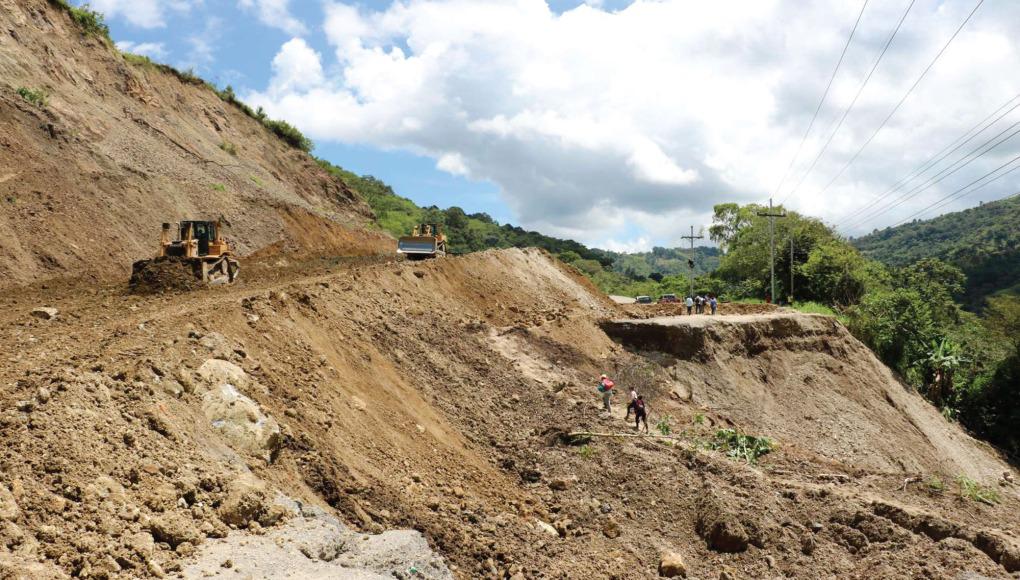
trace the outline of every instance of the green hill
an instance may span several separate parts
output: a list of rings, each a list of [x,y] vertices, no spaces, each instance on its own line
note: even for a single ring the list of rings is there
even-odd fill
[[[1000,293],[1018,293],[1020,287],[1020,195],[957,212],[946,214],[930,220],[911,223],[876,231],[869,235],[853,240],[853,244],[867,256],[891,266],[904,266],[925,258],[936,257],[956,265],[967,275],[967,283],[965,304],[973,308],[980,308],[988,296]]]
[[[407,234],[418,223],[443,223],[452,253],[466,253],[495,248],[524,247],[538,247],[546,250],[585,273],[606,293],[630,295],[663,293],[674,289],[661,290],[658,283],[667,277],[687,279],[689,250],[656,247],[650,252],[626,254],[588,247],[575,241],[556,238],[508,224],[500,224],[485,213],[468,214],[461,208],[420,207],[410,200],[396,194],[389,185],[372,176],[360,176],[323,160],[317,160],[322,167],[339,177],[366,200],[375,212],[378,227],[397,237]],[[695,275],[709,274],[718,267],[721,252],[715,247],[697,247],[695,251]]]

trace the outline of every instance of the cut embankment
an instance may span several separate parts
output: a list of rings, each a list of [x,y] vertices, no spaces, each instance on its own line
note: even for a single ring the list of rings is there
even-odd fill
[[[1009,468],[990,447],[971,438],[960,427],[945,420],[928,402],[897,379],[871,352],[832,317],[785,312],[775,314],[712,318],[696,317],[611,321],[602,325],[609,335],[638,350],[664,353],[677,384],[696,404],[722,411],[736,423],[841,462],[866,469],[965,476],[981,480],[995,480]]]

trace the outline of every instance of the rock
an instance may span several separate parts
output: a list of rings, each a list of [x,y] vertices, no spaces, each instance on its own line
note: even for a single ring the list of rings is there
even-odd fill
[[[16,406],[17,410],[25,413],[29,413],[33,411],[35,407],[35,403],[30,400],[21,400],[16,402]]]
[[[59,312],[56,308],[48,307],[36,307],[31,312],[31,316],[39,319],[46,320],[52,320],[58,316]]]
[[[719,574],[719,580],[737,580],[738,578],[737,574],[733,568],[726,566],[725,565]]]
[[[750,538],[742,523],[737,519],[735,515],[726,509],[722,501],[715,496],[708,490],[703,496],[698,506],[698,514],[696,524],[696,531],[706,542],[709,548],[716,551],[730,553],[744,552],[750,543]]]
[[[555,527],[541,520],[537,519],[535,521],[539,529],[547,534],[559,538],[559,533]]]
[[[199,377],[210,386],[216,386],[227,384],[243,389],[249,385],[250,379],[243,369],[237,365],[226,360],[214,358],[206,360],[199,368],[197,372]]]
[[[803,554],[808,555],[812,555],[818,545],[813,535],[805,534],[802,539],[801,546],[801,550]]]
[[[124,545],[136,553],[146,561],[155,551],[155,541],[151,533],[144,532],[128,535],[124,540]]]
[[[824,527],[821,523],[817,522],[812,522],[810,525],[810,530],[811,528],[812,532],[816,533],[820,532],[823,528]]]
[[[558,491],[563,491],[569,489],[574,482],[573,478],[557,478],[549,482],[550,489]]]
[[[619,537],[622,533],[622,530],[619,525],[615,520],[610,518],[605,523],[603,526],[602,531],[605,536],[610,539],[614,539]]]
[[[275,506],[265,483],[249,474],[243,474],[229,484],[226,497],[218,509],[217,515],[226,524],[241,528],[247,527],[254,522],[267,527],[276,524],[284,518],[287,513],[284,506]]]
[[[156,542],[168,544],[173,549],[183,543],[199,544],[202,540],[202,536],[198,531],[192,520],[174,513],[167,513],[152,519],[149,523],[149,531]]]
[[[41,404],[45,404],[49,401],[51,397],[51,392],[45,387],[40,387],[37,393],[37,399]]]
[[[275,420],[265,414],[256,402],[239,392],[233,384],[222,384],[203,394],[202,409],[213,428],[220,432],[236,449],[243,450],[260,455],[268,454],[269,458],[274,457],[283,441],[280,428]]]
[[[687,566],[680,554],[673,552],[662,552],[658,569],[659,576],[669,578],[679,577],[683,578],[687,578]]]
[[[12,521],[17,519],[22,514],[16,501],[14,496],[5,485],[0,485],[0,521]]]

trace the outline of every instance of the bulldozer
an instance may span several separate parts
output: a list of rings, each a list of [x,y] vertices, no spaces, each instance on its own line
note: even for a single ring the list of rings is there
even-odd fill
[[[151,278],[154,271],[167,264],[178,265],[177,271],[189,272],[195,281],[211,285],[233,283],[237,278],[239,271],[239,263],[233,256],[228,244],[221,236],[221,226],[219,221],[202,221],[191,220],[175,223],[162,223],[159,252],[155,259],[140,260],[133,264],[131,282],[133,286],[147,278]]]
[[[445,256],[447,249],[447,239],[439,224],[433,223],[424,223],[415,226],[411,235],[402,237],[398,239],[397,253],[405,256],[412,261]]]

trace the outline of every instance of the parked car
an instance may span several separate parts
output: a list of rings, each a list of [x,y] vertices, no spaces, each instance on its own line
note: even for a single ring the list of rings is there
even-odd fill
[[[637,296],[636,299],[636,303],[641,304],[651,304],[654,302],[653,301],[652,297],[648,296]]]
[[[664,294],[659,298],[659,303],[674,303],[678,302],[678,297],[674,294]]]

